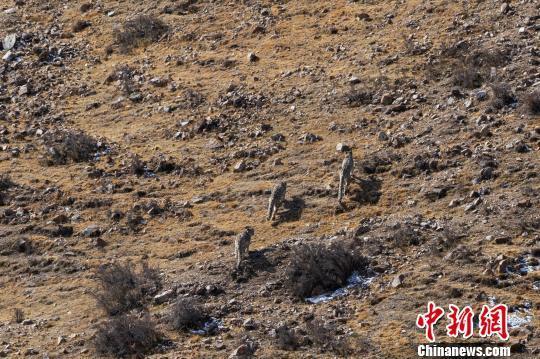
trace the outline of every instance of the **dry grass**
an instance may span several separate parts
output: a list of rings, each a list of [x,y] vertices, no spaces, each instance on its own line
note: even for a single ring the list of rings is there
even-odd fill
[[[72,31],[76,33],[79,32],[80,32],[91,26],[91,24],[89,21],[85,20],[79,20],[75,22],[72,27]]]
[[[45,159],[44,163],[47,165],[62,165],[71,162],[83,162],[92,160],[98,150],[98,144],[97,140],[81,131],[67,130],[56,130],[48,133],[44,136],[44,140],[46,149]]]
[[[176,301],[172,306],[168,319],[169,324],[173,329],[185,331],[201,327],[208,318],[203,307],[190,298],[183,298]]]
[[[287,288],[292,295],[299,298],[303,298],[319,294],[345,286],[347,280],[354,271],[364,271],[367,266],[367,259],[358,254],[354,248],[341,242],[337,242],[328,246],[321,244],[306,244],[298,246],[294,251],[286,272],[287,278],[286,284]]]
[[[119,48],[121,52],[126,53],[137,47],[149,42],[154,42],[159,40],[164,34],[168,32],[169,28],[164,22],[154,16],[148,15],[140,15],[132,19],[125,21],[121,29],[115,29],[113,34],[115,43]]]
[[[535,90],[525,96],[524,101],[525,107],[530,114],[535,115],[540,115],[540,90]]]
[[[15,323],[22,323],[24,320],[24,313],[22,309],[18,308],[14,308],[13,315],[13,319]]]
[[[107,314],[113,316],[118,314],[125,313],[134,308],[139,308],[143,306],[147,296],[156,293],[159,289],[161,285],[159,276],[156,269],[151,268],[143,261],[140,272],[135,272],[130,263],[122,264],[114,263],[107,266],[101,266],[97,272],[97,276],[100,286],[100,290],[95,296],[99,306],[103,308]]]
[[[109,319],[98,328],[94,340],[94,345],[98,354],[108,355],[118,357],[142,357],[153,349],[161,341],[161,334],[156,330],[152,320],[148,317],[138,318],[134,315],[124,315]]]
[[[516,100],[514,95],[509,84],[505,83],[495,83],[490,85],[493,93],[493,97],[491,102],[491,106],[496,109],[500,109],[515,102]]]

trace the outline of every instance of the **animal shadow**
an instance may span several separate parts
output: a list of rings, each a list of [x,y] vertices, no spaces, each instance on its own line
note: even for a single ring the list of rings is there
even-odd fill
[[[353,178],[353,183],[358,184],[351,189],[351,200],[360,204],[375,204],[379,201],[381,194],[382,181],[378,179],[371,175],[368,179],[357,178]]]
[[[254,251],[250,251],[247,258],[242,262],[240,267],[235,269],[231,272],[231,276],[239,283],[246,282],[260,272],[266,272],[270,273],[275,272],[275,265],[273,261],[269,260],[268,255],[274,250],[271,248],[265,248],[258,250]]]
[[[278,214],[279,219],[273,223],[274,226],[284,222],[291,222],[300,220],[303,211],[305,207],[305,201],[301,198],[297,196],[293,196],[291,200],[284,200],[283,207],[285,210]]]

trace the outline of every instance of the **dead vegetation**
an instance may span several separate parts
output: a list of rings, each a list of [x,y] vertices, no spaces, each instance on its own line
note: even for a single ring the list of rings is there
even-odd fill
[[[148,43],[158,41],[164,34],[168,32],[169,28],[163,21],[152,15],[139,15],[134,18],[124,22],[121,28],[116,28],[113,33],[114,41],[122,53],[130,52],[132,49]]]
[[[16,323],[22,323],[24,320],[24,312],[22,309],[18,308],[14,308],[13,313],[13,321]]]
[[[94,340],[94,346],[98,354],[107,355],[118,357],[142,357],[156,347],[161,342],[161,335],[156,329],[150,317],[147,313],[146,315],[140,318],[135,315],[122,315],[108,319],[97,328],[96,334]]]
[[[529,114],[534,115],[540,115],[540,90],[535,90],[525,96],[524,101],[525,107]]]
[[[373,100],[373,95],[372,91],[364,88],[360,89],[355,89],[353,88],[346,92],[344,98],[346,105],[350,107],[358,107],[366,105],[371,104]]]
[[[91,26],[91,24],[89,21],[85,20],[79,20],[75,22],[72,27],[72,31],[76,33],[79,32],[80,32]]]
[[[352,245],[341,242],[335,242],[329,245],[317,243],[311,244],[303,244],[294,249],[292,259],[289,264],[286,271],[286,288],[294,297],[302,299],[311,296],[317,295],[345,286],[348,278],[356,271],[364,273],[367,269],[368,263],[366,258],[360,255]]]
[[[191,298],[181,298],[173,304],[168,317],[168,322],[171,327],[176,330],[186,331],[194,329],[200,328],[208,318],[203,307],[197,303]]]
[[[96,273],[100,288],[99,292],[95,295],[98,305],[103,308],[108,315],[113,316],[121,313],[125,313],[134,308],[142,308],[149,295],[155,294],[161,288],[161,281],[157,270],[148,266],[147,262],[142,262],[138,272],[135,271],[130,263],[121,264],[117,263],[101,266]]]
[[[505,83],[495,83],[490,85],[493,95],[491,103],[491,106],[496,109],[501,109],[506,106],[510,105],[516,102],[516,99],[509,84]]]
[[[336,334],[337,328],[331,324],[326,323],[318,318],[316,318],[306,323],[306,332],[309,343],[315,346],[324,352],[331,352],[345,357],[351,354],[353,349],[349,344],[347,340],[342,337],[340,337]]]
[[[95,156],[99,148],[98,141],[92,137],[81,131],[69,130],[54,130],[45,134],[44,138],[45,148],[46,152],[44,156],[44,164],[49,165],[63,165],[72,162],[84,162],[92,160]]]

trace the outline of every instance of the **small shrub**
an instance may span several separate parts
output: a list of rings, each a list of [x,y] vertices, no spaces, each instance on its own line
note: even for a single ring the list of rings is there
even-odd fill
[[[500,109],[508,105],[510,105],[516,101],[514,94],[513,94],[510,86],[506,83],[495,83],[490,86],[492,90],[493,94],[493,98],[491,102],[491,106],[496,109]]]
[[[98,144],[97,140],[81,131],[67,130],[58,130],[47,133],[44,138],[46,149],[45,164],[50,165],[62,165],[71,161],[74,162],[83,162],[92,160],[98,150]]]
[[[15,308],[13,314],[13,319],[15,323],[22,323],[24,320],[24,314],[23,310],[19,308]]]
[[[530,114],[535,115],[540,115],[540,90],[536,90],[526,95],[524,101],[526,108]]]
[[[78,33],[76,32],[80,32],[87,28],[91,26],[91,24],[89,21],[85,20],[79,20],[75,22],[72,27],[72,31]]]
[[[328,246],[321,244],[306,244],[298,246],[294,251],[290,262],[286,270],[286,285],[290,293],[294,296],[300,298],[316,295],[345,286],[348,279],[354,271],[364,272],[367,268],[367,259],[359,255],[356,250],[349,245],[346,245],[342,242],[337,242]]]
[[[321,320],[316,318],[306,324],[306,332],[311,343],[323,351],[330,351],[343,356],[351,355],[351,348],[347,340],[336,336],[337,329],[334,325],[326,324]]]
[[[372,104],[373,96],[372,92],[366,89],[353,89],[345,94],[345,100],[346,104],[350,107],[358,107],[364,105]]]
[[[140,319],[133,315],[123,315],[117,317],[108,319],[105,323],[98,327],[94,341],[95,350],[100,354],[121,357],[131,356],[132,357],[142,357],[153,349],[161,340],[161,335],[155,328],[154,324],[148,316]]]
[[[15,183],[13,182],[8,174],[0,174],[0,191],[4,191],[10,189],[10,188],[15,186]]]
[[[300,340],[296,334],[295,331],[290,329],[287,326],[283,325],[276,329],[276,343],[277,347],[283,350],[295,350],[301,346]]]
[[[404,248],[411,245],[418,245],[421,243],[422,239],[419,233],[415,231],[413,227],[409,225],[401,225],[391,236],[390,238],[397,248]]]
[[[32,254],[33,248],[32,244],[29,240],[25,239],[19,239],[7,236],[0,239],[0,255],[9,255],[15,253],[19,253]]]
[[[187,331],[187,330],[200,328],[207,320],[208,316],[202,306],[198,304],[191,298],[183,298],[176,301],[172,306],[168,319],[169,324],[173,329],[178,330]]]
[[[465,88],[472,89],[480,87],[482,84],[483,79],[481,74],[477,67],[471,64],[454,67],[453,80],[454,85],[460,86]]]
[[[93,4],[91,3],[85,3],[81,5],[79,11],[80,9],[80,12],[84,13],[92,9],[93,8]]]
[[[127,20],[123,25],[121,29],[116,29],[113,34],[115,42],[123,53],[128,52],[132,49],[139,46],[145,42],[156,41],[160,39],[169,29],[167,25],[159,19],[153,16],[147,15],[140,15],[130,20]]]
[[[129,311],[134,308],[142,307],[146,297],[157,292],[161,286],[160,279],[157,270],[149,267],[143,262],[141,271],[136,273],[128,262],[124,265],[116,263],[100,267],[97,272],[97,276],[100,286],[100,290],[95,296],[98,303],[108,314],[112,316]]]
[[[129,153],[129,162],[127,165],[127,171],[131,174],[139,176],[144,174],[146,168],[146,164],[140,158],[137,154],[135,154],[131,153],[130,155]]]

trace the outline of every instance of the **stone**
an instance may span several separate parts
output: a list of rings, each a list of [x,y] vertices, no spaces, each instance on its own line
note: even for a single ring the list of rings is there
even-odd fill
[[[251,330],[256,329],[257,325],[255,321],[251,318],[247,318],[243,323],[243,327],[248,330]]]
[[[349,78],[348,82],[351,84],[357,84],[361,82],[359,78],[355,76],[353,76]]]
[[[247,345],[243,344],[244,345],[241,345],[234,350],[229,357],[230,358],[238,358],[247,357],[249,354],[250,356],[250,351]]]
[[[404,282],[405,276],[404,274],[400,274],[396,276],[395,276],[391,283],[391,285],[394,289],[395,288],[402,286],[403,282]]]
[[[166,302],[173,298],[175,294],[174,290],[170,289],[168,290],[166,290],[156,295],[155,295],[153,299],[155,304],[161,304]]]
[[[17,37],[16,34],[13,33],[6,36],[5,36],[2,42],[3,49],[6,51],[9,50],[11,50],[15,45]]]
[[[483,101],[487,99],[487,91],[483,90],[478,90],[476,93],[476,99],[479,101]]]
[[[246,165],[244,160],[240,160],[235,164],[233,169],[235,173],[236,172],[241,172],[245,170],[246,169]]]
[[[388,93],[386,93],[382,95],[381,100],[381,104],[384,105],[391,105],[394,101],[394,99],[392,95]]]
[[[505,2],[505,3],[502,4],[500,8],[500,13],[502,14],[506,14],[510,9],[510,8],[509,4]]]
[[[249,62],[255,62],[259,61],[260,58],[255,54],[256,53],[251,52],[249,53],[248,53],[247,57]]]
[[[19,96],[21,96],[29,94],[29,89],[28,85],[24,85],[20,87],[18,92]]]
[[[338,143],[336,146],[336,151],[341,152],[346,152],[351,150],[350,146],[343,143]]]
[[[12,61],[15,57],[13,53],[11,52],[13,51],[7,51],[2,58],[2,60],[7,62]]]
[[[88,237],[97,237],[102,233],[101,230],[98,225],[93,224],[85,228],[81,233],[83,236]]]

